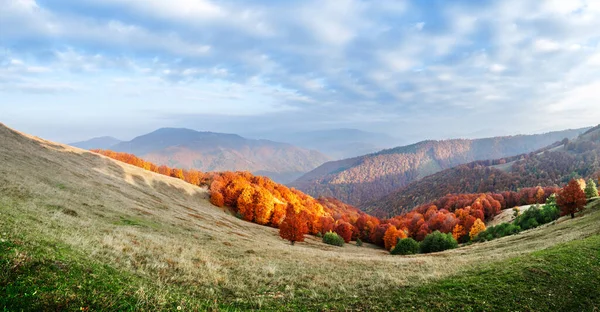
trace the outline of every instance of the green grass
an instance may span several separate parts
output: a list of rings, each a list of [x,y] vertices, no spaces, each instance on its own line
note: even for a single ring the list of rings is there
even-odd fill
[[[177,310],[177,306],[185,310],[222,310],[235,311],[235,308],[195,297],[194,291],[173,285],[164,285],[161,293],[164,294],[164,287],[170,288],[167,296],[156,297],[158,290],[156,282],[144,277],[117,270],[109,265],[105,265],[94,262],[91,258],[77,253],[66,245],[41,240],[36,242],[23,240],[4,233],[0,241],[0,304],[0,311],[47,311],[51,310],[64,311],[126,311]]]
[[[582,240],[574,241],[507,261],[490,264],[469,272],[423,285],[392,289],[385,293],[368,293],[355,298],[331,298],[327,301],[317,300],[312,301],[308,296],[299,296],[290,299],[280,300],[266,298],[261,306],[235,301],[218,303],[206,301],[194,296],[194,289],[172,285],[162,286],[170,288],[169,296],[161,298],[153,297],[156,287],[151,279],[119,271],[108,265],[103,265],[93,262],[89,256],[78,254],[65,245],[40,240],[36,242],[26,242],[17,237],[4,235],[0,244],[0,307],[8,311],[51,310],[78,310],[83,307],[91,311],[110,310],[130,311],[137,310],[176,310],[178,306],[190,310],[250,310],[260,308],[266,310],[344,310],[351,309],[360,311],[382,310],[453,311],[597,311],[600,307],[600,234]]]
[[[494,263],[460,275],[447,278],[420,286],[410,286],[380,294],[366,294],[362,297],[326,302],[312,302],[304,300],[293,300],[283,304],[272,302],[267,307],[274,310],[299,310],[306,311],[327,309],[369,311],[374,310],[455,311],[600,311],[600,235],[595,235],[584,240],[574,241],[507,261]]]
[[[420,310],[511,311],[596,311],[600,308],[600,234],[585,239],[568,243],[503,262],[490,265],[486,268],[471,272],[453,278],[449,278],[419,287],[400,290],[394,295],[393,306],[402,309],[410,309],[414,307]]]

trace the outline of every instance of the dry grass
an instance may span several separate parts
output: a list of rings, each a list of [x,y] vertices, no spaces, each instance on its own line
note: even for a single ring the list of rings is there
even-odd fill
[[[400,257],[372,246],[358,247],[348,244],[343,248],[326,245],[312,237],[293,246],[278,237],[277,230],[239,220],[226,211],[211,205],[208,201],[207,190],[190,185],[182,181],[153,173],[75,148],[38,139],[7,129],[0,124],[0,207],[1,225],[28,235],[66,243],[74,249],[88,254],[90,258],[153,280],[160,293],[155,299],[158,305],[169,297],[169,284],[197,286],[197,294],[208,300],[249,301],[260,305],[262,301],[297,296],[312,298],[350,298],[384,291],[437,279],[470,269],[481,263],[506,259],[600,232],[598,212],[574,220],[545,226],[516,235],[437,254]],[[576,231],[566,226],[568,222],[581,222]],[[140,297],[145,292],[140,287]]]

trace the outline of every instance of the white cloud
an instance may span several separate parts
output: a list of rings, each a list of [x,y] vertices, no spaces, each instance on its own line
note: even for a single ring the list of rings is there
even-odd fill
[[[506,67],[504,65],[498,64],[492,64],[489,68],[490,71],[496,73],[500,73],[506,70]]]
[[[38,83],[55,74],[69,73],[67,83],[89,76],[104,78],[118,72],[120,79],[129,78],[141,84],[139,76],[148,76],[146,83],[164,94],[150,90],[147,94],[129,86],[123,93],[156,102],[160,99],[169,102],[167,96],[187,95],[186,105],[201,105],[200,101],[224,103],[221,108],[245,110],[256,104],[260,113],[282,109],[304,109],[306,113],[323,114],[323,107],[339,112],[351,111],[365,115],[364,120],[380,120],[382,116],[417,115],[425,111],[455,114],[457,119],[494,112],[493,119],[514,120],[539,110],[539,103],[560,103],[568,95],[584,100],[582,96],[570,92],[598,79],[600,9],[597,1],[566,1],[504,0],[473,6],[463,3],[445,3],[436,8],[435,21],[426,13],[430,8],[417,1],[398,1],[370,2],[355,0],[256,3],[252,2],[175,0],[168,2],[156,0],[82,0],[83,10],[54,9],[52,1],[36,3],[31,0],[0,0],[0,47],[10,47],[8,57],[0,58],[0,81],[36,78]],[[198,94],[179,86],[204,88],[204,93]],[[589,109],[590,102],[587,97],[580,108]],[[220,86],[209,85],[209,80],[219,80]],[[253,85],[262,92],[249,92]],[[194,108],[189,111],[215,112]],[[246,98],[245,106],[236,102]],[[104,14],[93,15],[96,10]]]
[[[551,52],[559,50],[561,48],[559,44],[556,42],[552,40],[546,39],[536,39],[534,43],[534,47],[537,51],[542,52]]]

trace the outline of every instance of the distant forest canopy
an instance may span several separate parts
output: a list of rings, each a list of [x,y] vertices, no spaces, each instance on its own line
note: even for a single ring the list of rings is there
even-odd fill
[[[365,213],[354,207],[333,198],[322,198],[316,199],[297,190],[274,182],[268,178],[254,175],[248,172],[214,172],[210,173],[159,166],[143,160],[131,154],[102,150],[92,151],[126,163],[154,172],[180,179],[195,185],[208,187],[210,191],[210,200],[215,206],[228,207],[239,217],[251,222],[277,228],[286,217],[286,209],[290,204],[297,214],[301,216],[308,226],[309,233],[314,235],[331,231],[338,233],[346,241],[360,239],[365,242],[369,242],[390,250],[399,238],[411,237],[420,241],[428,234],[436,230],[446,233],[453,233],[458,241],[467,236],[477,219],[488,220],[494,217],[500,210],[522,204],[544,203],[547,198],[559,189],[536,187],[522,190],[518,192],[505,192],[501,194],[470,194],[448,195],[417,208],[413,211],[387,219],[381,219]]]
[[[382,198],[396,190],[422,178],[440,171],[477,160],[496,159],[507,157],[504,161],[512,161],[511,156],[531,152],[567,138],[574,138],[584,132],[587,128],[572,130],[568,130],[536,135],[524,135],[478,139],[457,139],[437,141],[425,141],[406,146],[398,147],[359,157],[326,163],[306,174],[289,185],[295,187],[312,196],[324,196],[337,198],[347,203],[363,208],[368,207],[372,202]],[[435,198],[448,194],[444,192]],[[546,185],[542,183],[528,186]]]
[[[577,140],[564,140],[532,153],[486,161],[478,161],[448,169],[426,177],[397,190],[378,200],[364,205],[363,210],[381,217],[386,217],[401,214],[411,210],[415,207],[434,200],[447,194],[462,193],[479,193],[513,191],[517,191],[523,188],[539,185],[559,187],[565,185],[572,179],[577,178],[599,180],[600,176],[600,127],[595,127],[582,134]]]

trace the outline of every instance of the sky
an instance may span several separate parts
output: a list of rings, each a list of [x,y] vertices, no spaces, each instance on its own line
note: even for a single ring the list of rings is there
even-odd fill
[[[407,140],[455,138],[542,132],[600,124],[600,1],[554,0],[447,1],[443,0],[402,1],[316,0],[295,1],[163,0],[0,0],[0,121],[21,131],[65,143],[108,134],[126,140],[162,127],[185,127],[197,130],[236,133],[253,137],[279,133],[341,128],[351,128],[384,133]]]

